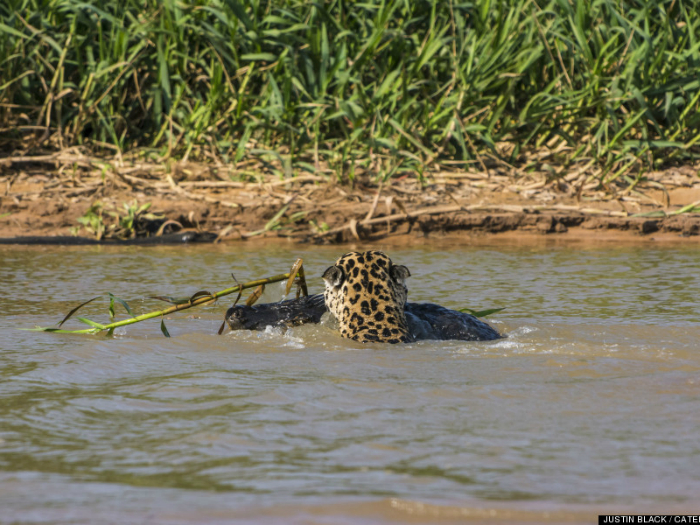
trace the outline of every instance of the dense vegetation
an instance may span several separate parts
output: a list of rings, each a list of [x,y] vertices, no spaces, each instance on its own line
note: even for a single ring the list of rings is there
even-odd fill
[[[508,164],[527,169],[540,161],[543,146],[557,153],[546,161],[562,166],[592,163],[605,169],[599,175],[610,179],[630,167],[638,171],[672,160],[685,160],[700,155],[700,0],[643,1],[601,0],[386,0],[305,2],[298,0],[202,0],[192,1],[4,0],[0,5],[0,126],[5,144],[26,144],[49,129],[50,144],[65,146],[88,143],[91,147],[238,161],[248,158],[277,159],[288,176],[292,170],[328,167],[346,176],[366,167],[384,177],[463,162]]]

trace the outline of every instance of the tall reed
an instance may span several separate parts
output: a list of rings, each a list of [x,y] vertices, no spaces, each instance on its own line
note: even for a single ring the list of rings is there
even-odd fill
[[[127,152],[136,150],[190,158],[218,157],[229,163],[251,158],[272,163],[282,176],[326,166],[340,176],[352,177],[359,168],[383,179],[403,172],[418,173],[447,164],[505,162],[521,168],[537,167],[537,153],[545,146],[558,153],[547,162],[597,164],[608,179],[628,168],[649,168],[670,161],[698,158],[700,144],[700,0],[643,1],[601,0],[387,0],[307,2],[299,0],[128,0],[108,2],[93,0],[4,0],[0,5],[0,127],[8,148],[46,132],[61,146],[84,144]]]

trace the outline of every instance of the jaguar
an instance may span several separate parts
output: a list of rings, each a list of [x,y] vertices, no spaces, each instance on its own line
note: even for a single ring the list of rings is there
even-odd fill
[[[340,257],[334,265],[325,270],[322,277],[325,282],[324,298],[326,307],[338,320],[341,336],[362,342],[406,343],[414,340],[409,331],[404,311],[408,291],[405,282],[410,275],[408,268],[401,265],[395,265],[387,255],[379,251],[368,251],[364,252],[350,252]]]
[[[502,336],[488,324],[469,314],[445,308],[436,304],[407,302],[406,278],[411,275],[407,267],[393,264],[390,258],[380,251],[352,252],[342,256],[322,274],[326,285],[325,293],[278,302],[252,306],[234,305],[226,312],[226,321],[232,330],[264,330],[269,326],[286,328],[308,323],[318,323],[327,311],[337,318],[341,336],[359,341],[395,343],[425,340],[460,340],[469,341],[498,339]]]

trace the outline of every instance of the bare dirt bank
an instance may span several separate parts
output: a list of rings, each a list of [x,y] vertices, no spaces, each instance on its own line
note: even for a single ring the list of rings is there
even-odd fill
[[[602,185],[579,172],[550,181],[542,172],[515,179],[502,172],[436,172],[424,181],[405,178],[378,184],[364,180],[341,184],[320,175],[303,174],[284,180],[268,175],[239,177],[218,167],[190,163],[159,166],[132,164],[106,167],[83,157],[44,156],[0,159],[0,223],[3,237],[69,235],[85,212],[98,201],[107,209],[123,211],[123,202],[152,203],[149,211],[163,214],[173,230],[194,228],[218,233],[221,241],[282,238],[297,242],[334,243],[383,240],[401,243],[433,240],[499,238],[507,239],[548,238],[575,240],[660,240],[696,243],[700,240],[700,166],[685,166],[648,174],[642,180]],[[88,236],[92,233],[83,228],[78,235]],[[105,213],[104,221],[117,220]]]

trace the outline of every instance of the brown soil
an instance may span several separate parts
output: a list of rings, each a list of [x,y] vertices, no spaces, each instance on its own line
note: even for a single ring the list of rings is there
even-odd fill
[[[677,167],[646,175],[646,180],[633,185],[608,184],[605,188],[579,171],[550,182],[542,172],[515,179],[504,172],[436,172],[424,183],[408,177],[379,185],[362,179],[351,184],[339,184],[325,176],[301,174],[288,181],[266,174],[252,176],[219,166],[173,163],[166,165],[127,163],[103,163],[76,153],[0,159],[0,223],[3,228],[2,237],[37,235],[69,235],[87,209],[96,202],[122,210],[124,202],[152,203],[150,211],[160,213],[180,226],[216,232],[223,241],[283,238],[299,242],[335,243],[379,240],[404,243],[425,242],[425,238],[477,242],[492,238],[519,242],[530,239],[637,241],[660,240],[696,243],[700,240],[700,213],[674,213],[692,204],[700,206],[700,165]],[[84,228],[78,235],[91,236]]]

